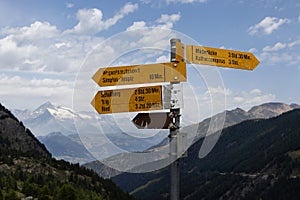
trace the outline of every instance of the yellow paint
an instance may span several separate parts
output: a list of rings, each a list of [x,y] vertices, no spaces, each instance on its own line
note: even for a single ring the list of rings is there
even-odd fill
[[[186,48],[186,62],[196,64],[209,65],[223,67],[241,69],[248,70],[252,70],[260,63],[257,59],[252,53],[248,52],[243,52],[239,51],[222,49],[199,46],[187,45]]]
[[[102,91],[98,91],[96,95],[91,103],[96,110],[100,114],[105,114],[125,112],[136,112],[140,111],[159,110],[163,110],[162,95],[162,86],[151,86],[147,87],[132,88],[124,89],[108,90]]]
[[[147,83],[170,82],[174,82],[172,81],[181,82],[186,81],[186,63],[182,62],[176,63],[177,62],[167,63],[148,64],[142,65],[122,66],[116,67],[100,68],[95,74],[92,78],[99,86],[114,86],[118,85],[141,84]]]
[[[183,62],[184,60],[184,44],[180,42],[176,42],[176,53],[175,60],[178,62]]]
[[[181,82],[186,81],[187,74],[186,73],[186,64],[185,62],[181,62],[175,63],[171,62],[173,63],[165,63],[165,81],[163,82]]]

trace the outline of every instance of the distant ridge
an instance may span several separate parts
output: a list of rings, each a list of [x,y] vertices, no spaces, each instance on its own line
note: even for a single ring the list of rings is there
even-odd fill
[[[296,104],[291,104],[289,105],[284,103],[274,102],[269,102],[271,103],[266,103],[261,105],[252,107],[248,112],[256,118],[269,118],[277,116],[285,112],[298,108],[300,108],[300,106]]]
[[[300,195],[300,126],[299,122],[300,116],[300,109],[296,109],[268,119],[258,119],[248,120],[224,129],[222,134],[213,150],[204,158],[199,159],[198,154],[203,140],[201,139],[195,143],[189,148],[187,157],[181,159],[180,192],[181,196],[180,199],[196,200],[201,199],[259,199],[298,199]],[[140,174],[123,173],[114,177],[113,180],[122,188],[139,199],[147,200],[154,199],[169,199],[169,189],[170,173],[168,167],[153,172]],[[270,104],[266,107],[272,106],[278,110],[278,105]],[[131,180],[129,184],[127,180]]]
[[[187,126],[182,128],[181,132],[185,133],[189,133],[193,131],[193,130],[197,130],[197,135],[194,141],[196,141],[200,138],[204,137],[209,127],[210,122],[212,118],[217,118],[221,117],[225,114],[226,115],[224,124],[223,129],[229,127],[247,120],[256,119],[266,119],[274,117],[286,112],[290,111],[294,109],[300,108],[300,105],[294,103],[290,105],[284,103],[276,102],[265,103],[260,105],[254,106],[247,111],[240,108],[236,108],[232,110],[228,110],[206,119],[199,123]],[[155,148],[160,147],[166,145],[170,141],[166,137],[161,143],[150,148],[149,150],[155,150]]]
[[[151,138],[137,138],[123,132],[118,126],[112,116],[106,115],[97,115],[93,112],[75,112],[70,108],[64,106],[54,105],[50,102],[47,102],[32,111],[26,110],[14,110],[14,113],[32,132],[47,148],[56,159],[63,159],[73,163],[78,163],[83,164],[95,160],[92,155],[98,152],[99,149],[103,149],[105,145],[109,146],[108,142],[111,141],[120,148],[130,151],[142,151],[152,146],[161,140],[163,136],[158,137],[158,135]],[[105,125],[105,134],[98,134],[96,140],[94,133],[99,131],[99,125],[97,122],[101,123]],[[80,128],[76,127],[75,122],[85,122],[80,124]],[[83,143],[83,142],[89,146],[89,153]],[[95,142],[95,140],[106,141],[106,144],[99,142]],[[105,157],[105,153],[110,154],[110,151],[105,151],[102,156]],[[83,130],[79,135],[77,130]],[[52,134],[54,133],[60,133],[58,134]]]
[[[247,111],[240,108],[232,109],[234,110],[225,111],[212,117],[218,118],[220,116],[224,115],[224,112],[226,112],[226,116],[224,125],[224,129],[231,126],[241,123],[241,122],[253,119],[261,119],[259,118],[267,119],[295,109],[300,108],[299,104],[293,104],[289,105],[284,103],[273,102],[269,102],[253,107]],[[194,139],[194,142],[196,142],[200,139],[206,135],[203,135],[207,132],[211,118],[208,118],[199,123],[185,127],[184,126],[181,130],[182,133],[188,133],[187,135],[193,131],[197,129],[197,138]],[[110,178],[115,176],[121,173],[104,165],[99,161],[95,161],[90,163],[86,163],[85,166],[94,170],[101,176],[106,178]],[[146,151],[157,151],[162,148],[169,143],[169,139],[166,138],[158,144],[151,147]],[[118,156],[120,155],[115,155]]]
[[[70,161],[72,161],[72,163],[80,163],[80,164],[93,161],[95,159],[87,150],[82,143],[78,142],[76,142],[69,137],[62,134],[63,133],[57,132],[52,132],[54,133],[50,133],[46,136],[41,136],[37,138],[42,142],[42,143],[46,145],[47,149],[58,159],[62,159]]]

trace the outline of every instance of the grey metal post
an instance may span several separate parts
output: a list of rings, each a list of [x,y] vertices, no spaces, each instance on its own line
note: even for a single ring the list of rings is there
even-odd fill
[[[179,176],[180,178],[179,165],[179,159],[177,159],[177,134],[179,133],[180,121],[180,111],[179,107],[174,109],[170,109],[171,112],[173,116],[173,126],[170,127],[169,141],[170,143],[170,156],[172,160],[176,159],[175,161],[171,163],[170,168],[170,199],[173,200],[179,200],[180,192],[179,184],[180,182]],[[180,39],[172,39],[170,40],[171,50],[171,54],[170,58],[171,62],[177,61],[176,58],[176,42],[181,42]],[[170,84],[180,84],[180,82],[173,82]]]

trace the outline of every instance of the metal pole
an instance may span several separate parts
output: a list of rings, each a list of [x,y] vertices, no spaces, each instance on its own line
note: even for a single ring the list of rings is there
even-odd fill
[[[170,128],[169,140],[170,144],[170,155],[171,159],[176,161],[171,163],[170,168],[170,199],[173,200],[179,200],[180,193],[178,192],[180,191],[179,186],[180,181],[179,176],[180,178],[179,165],[179,159],[177,159],[178,154],[177,151],[177,135],[179,131],[180,123],[180,111],[179,107],[174,109],[170,109],[171,113],[173,117],[173,124]],[[172,39],[170,40],[171,50],[171,54],[170,58],[171,62],[177,61],[176,58],[176,42],[181,42],[180,39]],[[173,82],[170,84],[180,84],[180,82]]]

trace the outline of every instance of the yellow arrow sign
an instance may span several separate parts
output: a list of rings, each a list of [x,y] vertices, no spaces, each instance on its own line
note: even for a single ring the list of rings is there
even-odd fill
[[[168,63],[164,63],[150,64],[140,65],[124,66],[116,67],[100,68],[95,74],[92,78],[99,86],[113,86],[117,85],[140,84],[148,83],[167,82],[181,82],[186,81],[186,62],[170,62]]]
[[[125,112],[136,112],[140,111],[159,110],[163,109],[162,86],[151,86],[147,87],[143,87],[124,89],[98,91],[91,103],[96,110],[100,114],[105,114]]]
[[[210,65],[222,67],[234,68],[248,70],[252,70],[260,63],[257,59],[253,54],[249,52],[245,52],[215,48],[200,46],[187,45],[186,48],[186,61],[189,63],[199,64],[206,65]]]

